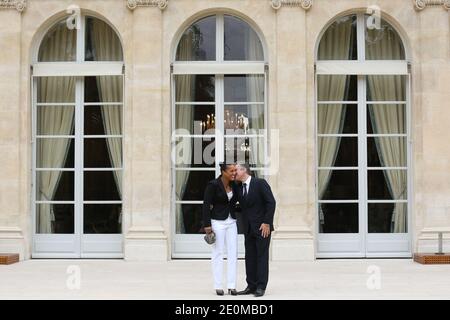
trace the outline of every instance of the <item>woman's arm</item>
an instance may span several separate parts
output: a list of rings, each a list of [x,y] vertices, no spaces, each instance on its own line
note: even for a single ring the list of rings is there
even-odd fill
[[[210,227],[211,225],[211,211],[214,205],[213,201],[214,197],[215,188],[214,184],[211,182],[207,184],[204,195],[204,202],[202,208],[203,224],[204,228]]]

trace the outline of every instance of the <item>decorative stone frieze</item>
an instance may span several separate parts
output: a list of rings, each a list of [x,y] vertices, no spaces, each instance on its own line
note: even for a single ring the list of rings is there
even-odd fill
[[[19,12],[20,12],[24,11],[27,5],[27,1],[25,0],[0,0],[0,9],[15,9]]]
[[[157,7],[161,10],[163,10],[167,7],[169,0],[126,0],[127,6],[130,10],[134,10],[138,7]]]
[[[416,10],[420,11],[428,7],[443,6],[444,9],[450,10],[450,0],[413,0],[414,4]]]
[[[307,10],[311,8],[313,0],[270,0],[270,3],[273,9],[277,10],[281,8],[282,6],[293,7],[301,7],[305,10]]]

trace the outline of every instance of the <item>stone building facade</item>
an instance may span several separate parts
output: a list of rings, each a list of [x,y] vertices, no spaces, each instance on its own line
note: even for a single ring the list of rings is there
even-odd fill
[[[187,201],[177,204],[171,151],[177,83],[176,76],[190,74],[192,69],[199,68],[198,74],[216,74],[216,84],[244,68],[248,74],[262,74],[264,86],[265,129],[276,130],[279,142],[271,157],[278,156],[278,169],[272,174],[265,173],[277,199],[274,233],[272,237],[271,256],[272,260],[311,260],[322,257],[409,257],[415,252],[435,251],[436,235],[433,230],[450,230],[450,146],[446,129],[450,119],[450,2],[443,0],[339,0],[0,0],[0,252],[19,252],[22,259],[50,257],[113,257],[131,260],[164,260],[187,257],[206,257],[208,248],[203,242],[200,229],[189,234],[186,224],[180,231],[176,226],[178,206],[200,203]],[[57,177],[39,167],[40,152],[50,152],[54,146],[40,141],[39,126],[40,107],[52,108],[52,102],[73,104],[75,133],[69,137],[77,149],[87,138],[77,131],[87,117],[75,110],[91,106],[74,92],[74,101],[45,100],[42,87],[58,76],[73,79],[84,95],[88,78],[98,76],[120,76],[124,74],[119,101],[113,99],[121,109],[122,129],[115,139],[121,139],[121,172],[107,178],[122,185],[115,192],[120,194],[89,203],[81,195],[89,189],[82,183],[102,184],[102,175],[89,177],[78,150],[73,151],[74,164],[66,164],[72,196],[61,195],[60,204],[52,203],[59,191],[53,186],[48,205],[39,198],[40,179],[62,181],[62,174]],[[347,75],[355,77],[356,99],[347,105],[348,115],[353,107],[357,111],[350,136],[334,137],[340,141],[354,138],[356,159],[336,158],[351,162],[356,185],[351,185],[352,174],[328,178],[329,183],[336,183],[338,191],[326,191],[329,197],[318,195],[320,182],[318,145],[323,137],[318,112],[320,105],[320,76]],[[365,160],[370,145],[386,158],[397,149],[370,142],[383,136],[367,136],[367,95],[362,89],[378,83],[370,76],[400,76],[404,92],[395,103],[404,116],[398,139],[404,139],[404,164],[385,167],[402,167],[396,179],[407,187],[407,195],[397,196],[395,178],[385,173],[384,187],[374,182],[375,197],[371,199],[371,160]],[[225,23],[224,32],[217,21],[216,35],[225,32],[237,37],[240,28],[227,30],[227,21],[233,17],[258,35],[264,55],[252,68],[251,63],[191,65],[187,62],[177,63],[177,49],[185,31],[200,20],[211,16]],[[57,36],[51,34],[55,25],[71,16],[82,21],[80,30],[89,29],[88,16],[106,23],[117,35],[123,54],[112,62],[98,63],[83,57],[61,63],[53,52],[54,61],[44,59],[45,41],[51,46]],[[353,17],[348,26],[355,29],[355,52],[370,51],[362,42],[371,36],[367,22],[375,13],[380,15],[385,37],[395,37],[403,47],[402,56],[373,62],[367,57],[340,59],[320,58],[320,43],[328,29],[345,25],[345,17]],[[114,232],[107,226],[112,213],[103,222],[85,214],[94,215],[102,210],[90,210],[88,205],[120,206],[120,224]],[[403,207],[403,227],[398,231],[384,229],[382,219],[393,220]],[[76,53],[89,47],[79,41],[93,41],[96,33],[78,31]],[[39,231],[37,214],[53,213],[49,231]],[[65,217],[65,204],[72,227],[65,229],[63,220],[57,225],[58,213]],[[207,27],[198,26],[204,43],[209,39]],[[100,55],[99,43],[108,43],[105,34],[100,34],[96,54]],[[106,142],[112,162],[114,167],[113,144]],[[102,109],[103,120],[116,118]],[[103,135],[114,130],[104,124]],[[329,40],[339,48],[340,39]],[[108,85],[98,80],[97,87]]]

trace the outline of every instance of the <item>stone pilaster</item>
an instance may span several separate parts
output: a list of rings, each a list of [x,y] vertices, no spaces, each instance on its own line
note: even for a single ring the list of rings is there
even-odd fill
[[[0,252],[12,252],[20,254],[20,258],[24,259],[26,249],[21,221],[20,206],[21,197],[27,195],[21,195],[20,184],[21,179],[26,173],[20,171],[21,167],[17,165],[20,158],[20,106],[21,102],[20,85],[21,68],[20,64],[21,48],[21,14],[15,10],[0,10],[0,47],[2,51],[0,58],[0,90],[1,94],[0,105],[0,207]]]
[[[276,121],[274,127],[279,128],[279,169],[276,181],[277,212],[275,221],[276,231],[273,236],[272,255],[272,260],[312,260],[314,256],[312,229],[312,220],[308,216],[308,189],[310,188],[307,175],[308,168],[307,149],[307,123],[306,74],[305,61],[306,57],[305,10],[298,8],[287,8],[277,11],[277,45],[276,88],[270,91],[276,95],[276,106],[272,106]]]
[[[445,10],[440,6],[431,6],[419,13],[421,25],[419,42],[420,46],[421,74],[420,78],[421,86],[422,134],[422,142],[421,167],[415,170],[422,170],[423,174],[421,175],[422,183],[416,186],[416,193],[421,195],[420,218],[416,222],[416,230],[419,231],[418,252],[434,252],[437,248],[437,235],[420,233],[435,228],[450,227],[450,170],[450,146],[448,142],[448,128],[450,121],[449,104],[444,102],[450,101],[450,66],[449,62],[450,56],[450,40],[449,11]],[[447,234],[447,245],[450,245],[450,238]]]
[[[162,12],[153,8],[140,8],[133,11],[133,58],[131,79],[128,90],[132,96],[132,104],[129,109],[132,114],[132,125],[127,129],[130,136],[131,168],[130,205],[131,210],[128,229],[125,234],[125,258],[129,260],[168,260],[168,246],[167,235],[163,229],[162,204],[161,190],[162,186],[161,158],[162,150],[161,132],[162,128],[161,69],[161,56],[162,34],[161,30]]]

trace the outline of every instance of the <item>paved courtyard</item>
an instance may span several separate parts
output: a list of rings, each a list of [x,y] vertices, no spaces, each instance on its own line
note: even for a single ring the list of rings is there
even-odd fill
[[[120,260],[30,260],[7,266],[0,264],[0,299],[196,299],[218,299],[212,288],[212,279],[209,260],[178,260],[166,262],[131,262]],[[408,259],[390,260],[320,260],[312,262],[271,262],[269,286],[264,299],[450,299],[450,265],[421,265]],[[239,289],[245,288],[244,262],[239,260]],[[257,299],[252,296],[236,297],[225,295],[224,300]]]

